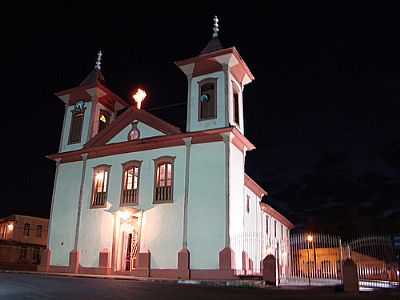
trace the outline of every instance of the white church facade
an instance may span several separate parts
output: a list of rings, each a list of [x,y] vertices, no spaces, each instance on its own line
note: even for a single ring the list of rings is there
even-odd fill
[[[99,63],[79,86],[55,94],[66,104],[59,152],[47,157],[57,162],[49,226],[49,239],[48,248],[43,255],[41,269],[46,271],[99,274],[131,274],[135,276],[204,279],[231,279],[240,274],[259,273],[262,259],[271,253],[277,256],[281,272],[287,272],[289,257],[288,241],[292,224],[282,215],[261,199],[268,193],[245,173],[245,157],[255,147],[244,135],[244,87],[254,79],[250,70],[235,48],[222,48],[218,38],[216,25],[213,37],[200,55],[175,63],[188,79],[187,115],[186,130],[182,130],[141,109],[139,105],[127,103],[106,87]],[[145,95],[137,94],[139,104]]]

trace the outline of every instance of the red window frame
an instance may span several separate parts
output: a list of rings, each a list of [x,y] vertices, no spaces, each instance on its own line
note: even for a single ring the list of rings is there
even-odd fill
[[[93,182],[92,191],[91,204],[91,208],[100,208],[106,206],[107,200],[108,189],[110,178],[110,173],[111,165],[98,165],[93,170]]]
[[[123,164],[122,180],[121,187],[121,206],[137,205],[139,201],[139,195],[140,177],[141,161],[133,160],[135,161],[130,161]]]
[[[160,203],[173,202],[173,197],[174,175],[174,165],[175,157],[169,156],[164,156],[154,160],[155,167],[154,176],[154,196],[153,203]]]

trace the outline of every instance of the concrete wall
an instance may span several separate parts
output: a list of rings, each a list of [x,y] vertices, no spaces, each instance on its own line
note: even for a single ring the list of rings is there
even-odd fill
[[[145,138],[157,136],[166,135],[165,134],[149,126],[142,122],[138,122],[137,127],[139,129],[140,133],[140,138]],[[108,142],[106,143],[109,144],[123,142],[129,141],[128,140],[128,135],[132,128],[132,127],[133,126],[129,125],[123,129]]]

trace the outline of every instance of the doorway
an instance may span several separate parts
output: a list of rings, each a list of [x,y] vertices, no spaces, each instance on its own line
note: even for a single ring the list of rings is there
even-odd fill
[[[138,225],[137,218],[132,216],[125,222],[121,223],[120,238],[120,250],[119,261],[120,271],[129,272],[135,269],[137,261],[137,257],[139,250],[139,242]]]

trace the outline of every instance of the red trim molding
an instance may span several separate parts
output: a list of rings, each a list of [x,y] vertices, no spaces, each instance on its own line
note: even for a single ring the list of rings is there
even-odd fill
[[[128,109],[115,120],[112,123],[109,127],[99,133],[90,140],[85,146],[85,148],[104,145],[116,135],[123,129],[135,120],[140,121],[160,131],[165,134],[174,134],[181,133],[180,129],[172,125],[143,110],[139,110],[133,106]]]
[[[246,174],[244,176],[244,182],[245,186],[251,190],[253,192],[260,198],[261,198],[268,195],[268,192],[267,192],[261,187],[251,178]]]
[[[235,77],[239,77],[237,79],[243,78],[244,74],[248,76],[250,80],[254,80],[254,77],[247,65],[240,55],[235,47],[230,47],[201,55],[191,58],[183,60],[177,61],[175,63],[178,67],[183,66],[190,64],[195,64],[194,71],[197,64],[205,64],[207,65],[206,69],[209,71],[211,65],[206,61],[216,61],[215,58],[228,54],[232,54],[236,59],[238,61],[237,70],[235,70]],[[197,71],[196,76],[201,74],[201,72]],[[203,68],[196,67],[202,71]],[[216,68],[214,65],[214,69]]]
[[[280,223],[284,224],[287,228],[292,229],[294,228],[294,225],[285,217],[277,211],[267,204],[263,202],[260,202],[260,206],[262,210],[263,211],[267,214],[271,216],[275,219],[279,221]]]
[[[187,133],[183,133],[168,135],[145,138],[143,139],[105,145],[88,147],[75,151],[66,152],[49,155],[46,157],[52,160],[61,159],[61,163],[77,161],[80,161],[82,153],[88,153],[88,159],[93,158],[140,151],[185,145],[184,139],[192,137],[192,144],[204,143],[222,141],[221,133],[232,132],[237,140],[236,147],[245,148],[249,150],[255,149],[255,146],[248,141],[242,134],[240,131],[233,127],[226,127],[228,128],[214,129]],[[237,143],[241,143],[238,146]],[[106,128],[103,132],[107,130]]]

